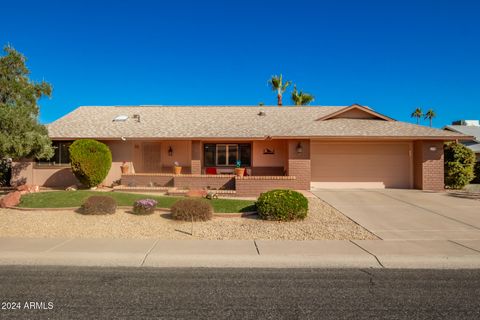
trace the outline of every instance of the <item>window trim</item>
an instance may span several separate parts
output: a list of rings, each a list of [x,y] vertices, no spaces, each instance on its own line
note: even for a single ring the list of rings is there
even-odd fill
[[[221,166],[225,167],[234,166],[237,164],[229,164],[230,147],[234,146],[236,147],[235,158],[235,162],[238,161],[239,152],[238,151],[238,144],[228,143],[218,143],[220,144],[216,144],[215,166]],[[223,147],[221,146],[225,147],[225,162],[224,164],[220,164],[218,160],[218,151],[219,147]]]
[[[250,160],[248,165],[241,164],[243,165],[241,166],[247,168],[252,166],[252,154],[253,148],[252,143],[248,142],[240,143],[227,143],[203,142],[203,161],[202,165],[206,167],[214,166],[215,167],[235,167],[237,162],[240,158],[240,145],[248,145],[250,149]],[[205,162],[206,149],[204,148],[208,145],[215,146],[214,151],[214,165],[207,165]],[[235,159],[236,157],[235,163],[231,164],[228,163],[229,153],[229,146],[235,146],[236,148]],[[225,146],[225,163],[222,164],[218,162],[218,152],[219,146]]]

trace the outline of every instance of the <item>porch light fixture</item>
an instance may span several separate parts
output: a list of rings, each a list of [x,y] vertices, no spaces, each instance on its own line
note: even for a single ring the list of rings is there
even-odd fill
[[[428,149],[433,152],[437,151],[437,148],[433,146]]]
[[[173,150],[171,146],[169,146],[168,152],[168,156],[173,156]]]
[[[301,144],[300,141],[297,145],[296,150],[297,153],[302,153],[303,151],[303,149]]]

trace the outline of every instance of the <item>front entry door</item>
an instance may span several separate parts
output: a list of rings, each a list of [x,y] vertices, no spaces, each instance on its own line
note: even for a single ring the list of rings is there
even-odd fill
[[[161,144],[158,142],[144,142],[142,145],[143,170],[146,173],[160,173],[162,168],[161,159]]]

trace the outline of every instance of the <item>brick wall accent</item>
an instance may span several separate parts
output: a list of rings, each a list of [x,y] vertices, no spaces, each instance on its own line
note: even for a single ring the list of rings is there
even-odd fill
[[[231,190],[235,189],[235,182],[234,175],[175,175],[174,178],[174,186],[179,188],[200,189],[206,189],[204,188],[213,189],[227,189]]]
[[[295,185],[294,189],[303,190],[310,190],[311,174],[311,163],[310,159],[288,159],[288,176],[296,176]]]
[[[263,192],[275,189],[296,189],[296,177],[290,176],[248,176],[244,177],[235,177],[235,181],[236,195],[241,197],[245,197],[258,196]]]
[[[444,190],[444,158],[443,141],[416,141],[414,147],[414,185],[416,189],[438,191]]]
[[[251,175],[256,176],[283,176],[285,175],[285,171],[284,167],[252,167],[251,170]]]
[[[192,159],[191,162],[191,173],[194,174],[201,174],[201,160],[196,160]]]
[[[150,186],[150,185],[162,187],[174,187],[194,189],[203,189],[207,188],[214,189],[222,189],[235,190],[235,182],[234,175],[207,175],[183,174],[177,175],[165,173],[140,173],[138,174],[130,174],[122,175],[121,184],[127,186],[133,187],[142,186]]]
[[[295,176],[296,178],[295,187],[293,188],[300,190],[310,190],[311,174],[310,147],[310,140],[288,140],[288,153],[287,170],[288,176]],[[301,146],[302,151],[298,153],[297,146]]]
[[[121,184],[127,186],[133,187],[140,186],[152,186],[150,185],[161,187],[173,187],[173,175],[169,174],[124,174],[121,178]]]

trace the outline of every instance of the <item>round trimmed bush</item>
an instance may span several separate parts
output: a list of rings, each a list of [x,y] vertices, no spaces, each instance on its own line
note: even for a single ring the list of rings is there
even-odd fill
[[[205,200],[199,199],[185,199],[176,202],[171,208],[172,218],[176,220],[195,221],[202,221],[211,220],[213,213],[213,209],[210,203]]]
[[[112,164],[112,156],[110,150],[107,145],[92,139],[82,139],[74,141],[69,148],[72,172],[81,183],[88,187],[95,187],[102,183],[107,176]]]
[[[445,144],[444,151],[444,165],[445,185],[450,188],[455,189],[462,189],[474,179],[474,167],[476,160],[474,152],[462,144],[454,142]]]
[[[83,204],[80,211],[84,214],[94,215],[113,214],[116,212],[117,205],[116,201],[112,197],[106,196],[90,196]]]
[[[304,219],[307,215],[308,211],[308,199],[300,193],[292,190],[273,190],[261,194],[256,203],[257,210],[259,215],[262,219],[268,220],[287,221]]]

